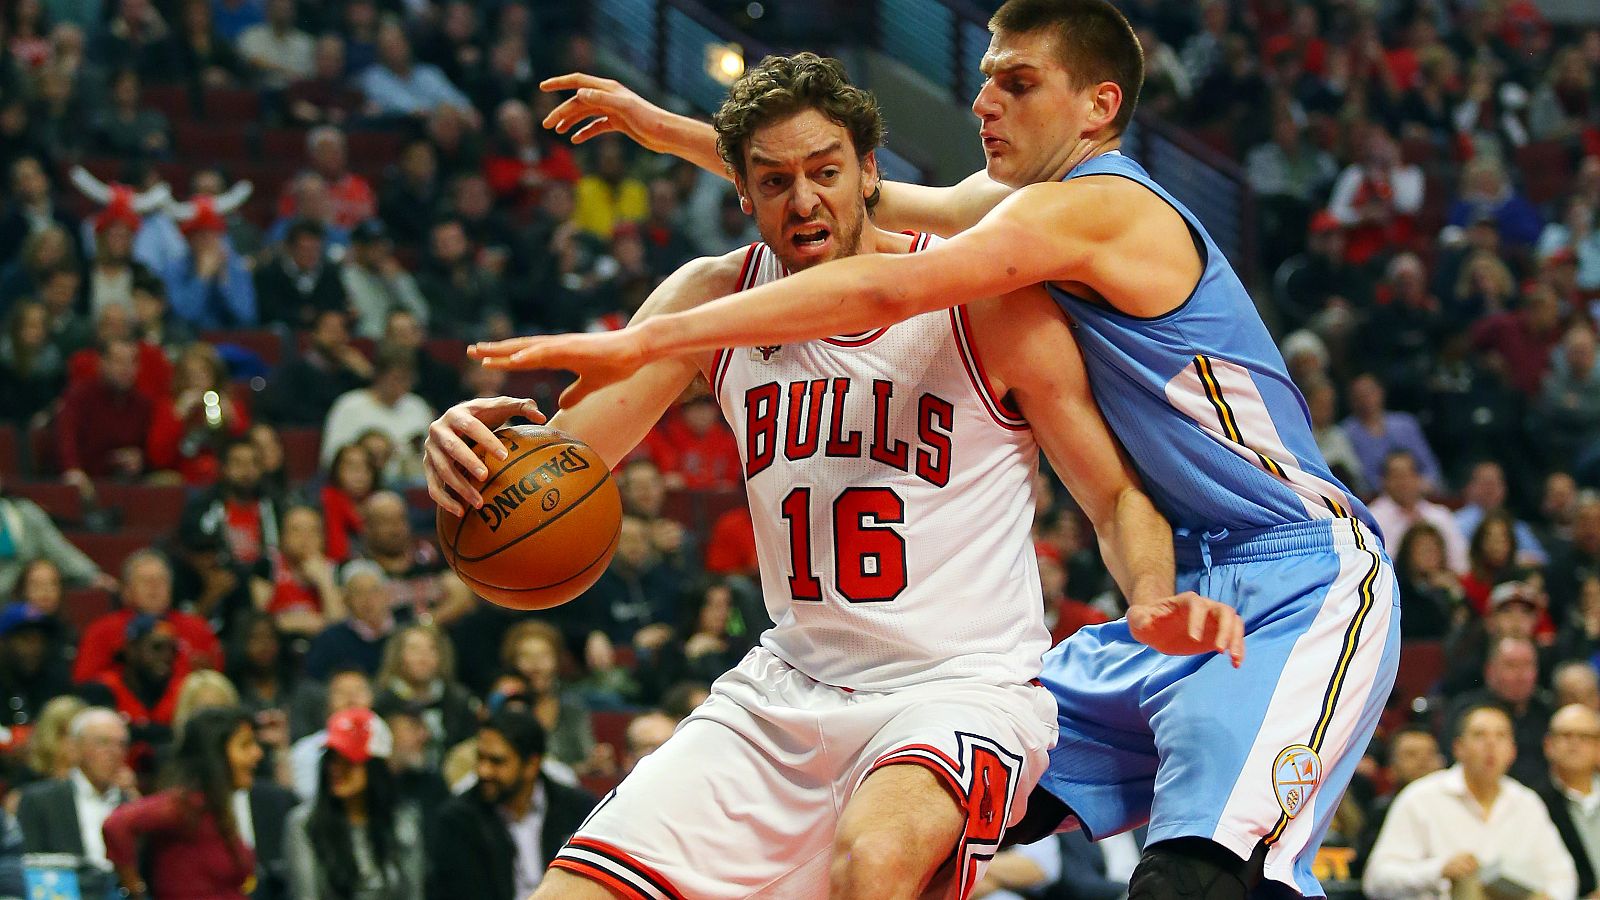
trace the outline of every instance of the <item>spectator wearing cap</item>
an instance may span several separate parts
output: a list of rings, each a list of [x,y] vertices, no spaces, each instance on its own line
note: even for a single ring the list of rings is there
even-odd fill
[[[226,240],[227,221],[211,202],[197,202],[193,214],[179,224],[185,240],[184,251],[169,261],[159,273],[166,285],[171,306],[175,315],[196,329],[209,329],[252,326],[258,321],[255,288],[245,261]]]
[[[81,896],[104,897],[112,886],[111,870],[101,829],[112,810],[136,796],[125,787],[131,782],[126,760],[129,748],[129,730],[118,713],[105,707],[90,707],[75,714],[67,731],[76,763],[65,777],[38,782],[22,789],[16,812],[23,831],[26,854],[65,854],[75,858]]]
[[[289,871],[295,900],[422,900],[425,856],[422,844],[422,822],[417,808],[399,800],[390,761],[395,743],[385,721],[369,709],[353,708],[333,714],[327,724],[327,738],[320,765],[320,784],[314,798],[293,810],[287,822]]]
[[[1534,784],[1547,775],[1547,765],[1543,750],[1543,739],[1554,711],[1553,705],[1540,687],[1540,671],[1538,651],[1534,642],[1527,637],[1505,636],[1494,640],[1490,645],[1483,671],[1485,687],[1457,696],[1451,705],[1447,717],[1452,733],[1465,712],[1480,706],[1493,705],[1504,709],[1512,720],[1517,759],[1511,768],[1511,775],[1524,784]]]
[[[395,448],[384,476],[398,484],[420,483],[422,442],[435,414],[429,404],[414,392],[417,375],[414,362],[401,352],[391,349],[380,355],[374,367],[371,385],[346,392],[333,402],[324,425],[319,461],[323,469],[329,465],[338,449],[371,431],[378,431],[387,437]]]
[[[1484,686],[1483,674],[1490,648],[1503,638],[1534,640],[1546,611],[1547,600],[1533,573],[1526,573],[1520,578],[1514,578],[1495,585],[1487,595],[1487,611],[1461,620],[1445,638],[1445,654],[1448,664],[1439,688],[1451,698]],[[1547,673],[1553,666],[1557,654],[1549,647],[1540,649],[1536,646],[1541,669]]]
[[[334,670],[326,679],[326,687],[318,693],[316,681],[302,682],[302,691],[298,692],[297,703],[303,708],[296,715],[305,712],[304,707],[313,701],[318,704],[315,729],[296,740],[289,751],[291,773],[294,791],[303,802],[315,798],[321,780],[320,767],[328,736],[326,724],[329,718],[347,710],[374,708],[374,696],[370,674],[352,665]]]
[[[337,266],[328,259],[324,228],[317,222],[301,219],[289,226],[283,245],[273,259],[256,270],[254,277],[260,321],[265,324],[281,323],[293,330],[302,330],[311,326],[317,314],[326,311],[348,311],[349,305]]]
[[[115,708],[125,719],[139,740],[153,744],[165,743],[170,736],[184,674],[177,674],[179,655],[178,635],[172,625],[165,620],[152,615],[141,614],[128,621],[119,664],[100,674],[96,681],[83,686],[83,694],[93,701]]]
[[[25,577],[36,561],[46,561],[55,568],[58,584],[62,582],[74,588],[93,587],[108,590],[116,588],[116,580],[103,573],[93,561],[63,536],[50,517],[36,502],[25,498],[6,495],[0,481],[0,548],[9,547],[9,552],[0,557],[0,596],[14,597],[21,593],[26,601],[28,590]],[[55,610],[41,610],[53,615]]]
[[[1453,896],[1482,896],[1480,874],[1487,876],[1491,870],[1526,887],[1528,897],[1575,898],[1577,875],[1541,799],[1530,789],[1506,776],[1520,750],[1513,738],[1512,724],[1503,709],[1490,705],[1467,708],[1452,729],[1456,766],[1418,778],[1397,795],[1373,847],[1363,878],[1364,893],[1374,900],[1424,899],[1445,900]]]
[[[544,731],[530,713],[510,708],[499,711],[478,731],[475,770],[478,781],[468,793],[443,804],[435,818],[426,844],[429,855],[429,897],[438,900],[469,896],[483,900],[512,900],[529,896],[542,879],[546,867],[597,802],[589,793],[554,782],[540,770],[546,742]]]
[[[153,418],[152,401],[137,389],[140,349],[134,342],[120,338],[107,343],[101,355],[98,379],[80,381],[68,388],[55,419],[56,462],[63,472],[63,480],[87,495],[93,494],[91,479],[108,477],[137,478],[146,472],[148,439]]]
[[[313,639],[306,657],[306,673],[313,679],[324,680],[340,665],[356,666],[369,675],[377,673],[381,663],[384,643],[395,626],[391,605],[391,586],[387,574],[374,562],[358,560],[346,565],[341,572],[344,598],[350,617],[330,625]]]
[[[94,620],[86,629],[75,660],[72,675],[74,681],[81,684],[94,681],[116,668],[116,658],[125,645],[133,621],[141,615],[167,623],[180,644],[175,668],[183,674],[197,665],[210,666],[220,660],[220,645],[204,619],[173,609],[172,574],[166,559],[151,549],[132,554],[124,564],[122,578],[122,609],[108,613]]]
[[[107,305],[120,305],[133,313],[133,289],[136,282],[151,275],[146,267],[133,259],[133,241],[142,223],[127,194],[117,193],[113,199],[94,219],[94,254],[88,273],[89,315],[96,318]]]
[[[396,117],[425,115],[442,105],[473,114],[470,101],[436,66],[415,61],[410,44],[402,27],[398,22],[386,22],[379,27],[377,35],[377,62],[358,75],[357,82],[366,96],[366,111],[373,116]]]
[[[1600,868],[1600,712],[1588,706],[1568,705],[1559,709],[1551,720],[1544,747],[1550,766],[1548,779],[1533,786],[1544,802],[1551,819],[1575,865],[1579,896],[1590,897],[1597,888],[1597,872]]]
[[[59,620],[26,603],[9,605],[0,616],[0,696],[5,708],[0,711],[0,727],[30,726],[41,713],[45,704],[55,697],[72,692],[68,657],[64,654],[63,627]]]
[[[356,225],[352,232],[351,251],[340,264],[340,277],[354,318],[354,331],[358,336],[374,340],[383,337],[391,315],[400,312],[411,313],[421,330],[426,328],[428,313],[427,303],[414,278],[399,262],[394,253],[394,245],[381,219],[369,218]]]

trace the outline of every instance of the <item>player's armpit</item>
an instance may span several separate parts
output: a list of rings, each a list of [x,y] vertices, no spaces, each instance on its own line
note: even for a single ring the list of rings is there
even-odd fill
[[[709,367],[710,355],[704,354],[655,360],[621,376],[619,380],[576,397],[576,401],[565,405],[549,423],[579,438],[593,447],[608,464],[614,466],[635,448],[701,370]],[[698,259],[686,264],[655,289],[632,320],[629,329],[654,316],[691,308],[735,290],[746,252],[743,248],[720,257]]]

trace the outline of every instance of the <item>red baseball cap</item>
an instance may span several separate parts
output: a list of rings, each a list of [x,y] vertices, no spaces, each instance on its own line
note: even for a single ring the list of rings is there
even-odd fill
[[[390,756],[393,745],[392,734],[384,721],[371,710],[363,708],[351,708],[336,713],[329,718],[327,725],[327,747],[337,752],[352,764],[363,765],[372,758],[386,759]]]

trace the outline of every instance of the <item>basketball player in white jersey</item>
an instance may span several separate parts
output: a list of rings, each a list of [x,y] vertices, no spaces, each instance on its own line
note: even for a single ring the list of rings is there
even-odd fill
[[[967,896],[1036,782],[1057,729],[1054,701],[1033,682],[1048,642],[1031,539],[1031,482],[1040,445],[1096,528],[1105,558],[1144,626],[1170,651],[1242,653],[1240,622],[1232,610],[1193,594],[1174,596],[1171,531],[1140,489],[1090,397],[1078,352],[1058,308],[1041,292],[1028,296],[943,311],[868,332],[790,345],[739,349],[655,363],[563,410],[552,423],[584,440],[613,465],[630,451],[698,373],[705,373],[742,449],[767,605],[776,625],[662,748],[644,760],[558,854],[536,898],[765,898]],[[640,317],[686,309],[829,259],[858,254],[918,252],[933,238],[880,231],[866,219],[883,127],[870,96],[848,85],[836,63],[804,55],[769,60],[740,78],[717,119],[721,148],[764,243],[685,266],[652,294]],[[482,503],[473,481],[485,471],[462,438],[498,447],[488,430],[516,414],[539,416],[531,402],[504,398],[459,404],[430,428],[427,452],[430,493],[447,510]]]

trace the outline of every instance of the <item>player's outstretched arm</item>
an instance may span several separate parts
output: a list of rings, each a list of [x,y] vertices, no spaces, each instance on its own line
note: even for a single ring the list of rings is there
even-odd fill
[[[719,348],[791,343],[886,326],[919,313],[946,308],[1046,281],[1074,280],[1088,270],[1091,259],[1116,233],[1124,214],[1106,210],[1102,188],[1051,183],[1031,186],[1013,194],[971,230],[917,254],[864,254],[827,263],[686,312],[658,316],[622,331],[599,335],[566,335],[534,337],[476,345],[477,352],[497,367],[511,369],[569,369],[581,375],[573,396],[592,391],[649,360]],[[1042,222],[1071,223],[1069,227],[1042,228]]]
[[[633,450],[698,373],[700,358],[688,356],[659,360],[627,372],[605,388],[573,404],[565,404],[550,424],[586,442],[612,467]],[[467,442],[489,446],[496,458],[505,458],[505,448],[493,437],[493,430],[518,414],[543,423],[544,417],[533,401],[520,398],[500,397],[470,400],[452,407],[430,425],[425,448],[425,469],[430,496],[444,509],[461,516],[463,504],[478,507],[483,501],[475,485],[488,471]],[[733,290],[746,251],[742,249],[721,257],[699,259],[686,264],[654,290],[634,318],[635,322],[670,311],[687,309]]]
[[[1191,592],[1176,594],[1172,527],[1152,504],[1120,443],[1114,438],[1092,395],[1081,352],[1062,311],[1040,286],[1033,286],[1003,298],[978,301],[967,306],[979,355],[988,361],[997,390],[1006,390],[1022,411],[1052,467],[1094,527],[1104,561],[1129,603],[1128,621],[1135,638],[1167,654],[1228,653],[1236,666],[1243,660],[1243,622],[1234,608]]]
[[[570,73],[541,81],[540,89],[547,92],[575,91],[546,117],[542,125],[561,134],[569,134],[576,145],[608,132],[623,134],[649,150],[680,157],[721,178],[731,178],[716,148],[716,135],[710,124],[660,108],[619,82],[583,73]],[[926,231],[948,237],[973,226],[1011,192],[1010,188],[993,181],[980,171],[951,187],[935,187],[884,181],[881,197],[873,213],[874,221],[885,229]]]

